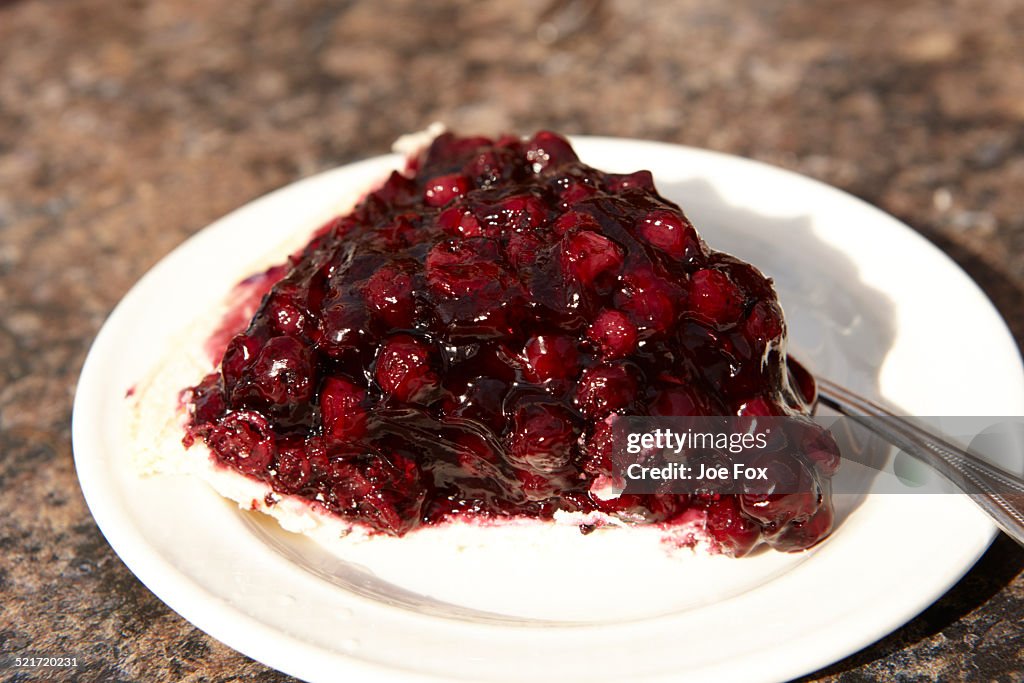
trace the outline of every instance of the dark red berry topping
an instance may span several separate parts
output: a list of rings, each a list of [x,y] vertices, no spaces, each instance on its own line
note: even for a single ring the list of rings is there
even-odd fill
[[[529,139],[440,136],[401,173],[394,173],[350,213],[325,225],[304,250],[264,277],[270,287],[245,330],[227,342],[217,370],[188,392],[191,420],[187,440],[203,439],[217,462],[331,513],[392,535],[459,517],[551,517],[557,510],[606,513],[639,524],[704,519],[708,538],[724,553],[743,556],[762,540],[784,551],[809,547],[829,533],[833,521],[826,482],[837,466],[835,443],[820,435],[807,443],[808,467],[771,462],[779,477],[805,479],[817,493],[766,496],[596,495],[611,475],[612,426],[619,415],[808,415],[815,399],[814,378],[784,355],[785,325],[770,281],[746,263],[708,249],[677,205],[659,195],[649,172],[606,174],[581,163],[565,138],[544,131]]]

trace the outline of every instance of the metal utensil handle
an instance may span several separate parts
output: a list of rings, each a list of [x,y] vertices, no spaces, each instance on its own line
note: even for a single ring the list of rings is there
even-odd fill
[[[861,424],[910,455],[929,465],[970,496],[975,503],[992,518],[1001,529],[1020,544],[1024,546],[1024,479],[1016,475],[993,466],[972,453],[955,445],[912,421],[896,415],[880,405],[828,380],[818,379],[821,401]]]

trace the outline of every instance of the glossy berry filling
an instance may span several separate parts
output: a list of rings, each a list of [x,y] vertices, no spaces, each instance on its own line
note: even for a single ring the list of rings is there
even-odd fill
[[[245,330],[228,341],[217,370],[186,394],[191,418],[185,443],[203,440],[218,463],[370,529],[393,535],[456,518],[552,517],[556,511],[600,512],[637,524],[671,524],[699,518],[719,551],[741,556],[763,540],[782,551],[807,548],[828,534],[833,523],[828,478],[835,463],[825,456],[807,465],[816,493],[762,497],[665,495],[600,497],[595,493],[610,474],[611,425],[615,415],[809,415],[816,397],[813,379],[785,355],[785,324],[771,282],[750,265],[707,247],[677,205],[659,195],[649,173],[608,174],[581,163],[565,138],[543,131],[530,139],[441,136],[349,213],[326,224],[305,248],[271,273],[275,280]]]

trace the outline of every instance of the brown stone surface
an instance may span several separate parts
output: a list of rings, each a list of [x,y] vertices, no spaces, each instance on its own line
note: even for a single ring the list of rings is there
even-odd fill
[[[765,160],[839,186],[900,217],[950,253],[992,297],[1020,342],[1024,337],[1024,5],[1017,0],[761,2],[617,2],[423,3],[407,0],[368,2],[136,2],[0,1],[0,489],[0,654],[78,654],[78,681],[181,681],[286,680],[193,628],[150,594],[117,559],[88,515],[73,469],[69,425],[74,386],[86,351],[105,317],[137,278],[182,240],[224,213],[273,188],[335,165],[386,151],[393,137],[439,119],[460,130],[530,132],[542,126],[566,132],[641,137],[701,146]],[[897,633],[806,680],[1023,680],[1024,551],[1002,537],[951,593]],[[0,668],[4,680],[37,680],[41,675]]]

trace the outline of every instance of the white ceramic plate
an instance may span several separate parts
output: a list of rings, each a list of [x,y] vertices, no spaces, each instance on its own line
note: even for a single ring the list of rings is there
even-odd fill
[[[189,240],[150,271],[120,303],[97,337],[82,373],[75,401],[73,435],[76,466],[88,504],[106,538],[131,570],[159,597],[202,630],[265,664],[310,681],[453,680],[602,680],[779,681],[813,671],[864,647],[910,619],[953,585],[989,545],[994,529],[967,499],[952,495],[876,495],[861,499],[828,541],[807,554],[768,553],[741,560],[700,556],[670,557],[656,547],[631,541],[631,533],[556,536],[530,525],[497,530],[487,542],[462,544],[434,531],[368,547],[344,558],[225,502],[198,481],[172,476],[138,477],[123,435],[125,392],[158,363],[168,341],[190,322],[196,306],[219,297],[274,245],[336,210],[338,198],[364,189],[400,161],[391,155],[331,171],[284,188],[239,209]],[[662,193],[681,204],[712,246],[747,258],[775,278],[789,320],[792,352],[815,371],[923,415],[1024,415],[1024,375],[1015,343],[986,297],[956,265],[905,225],[844,193],[803,177],[748,160],[677,146],[628,140],[581,138],[574,141],[583,160],[607,171],[652,170]]]

